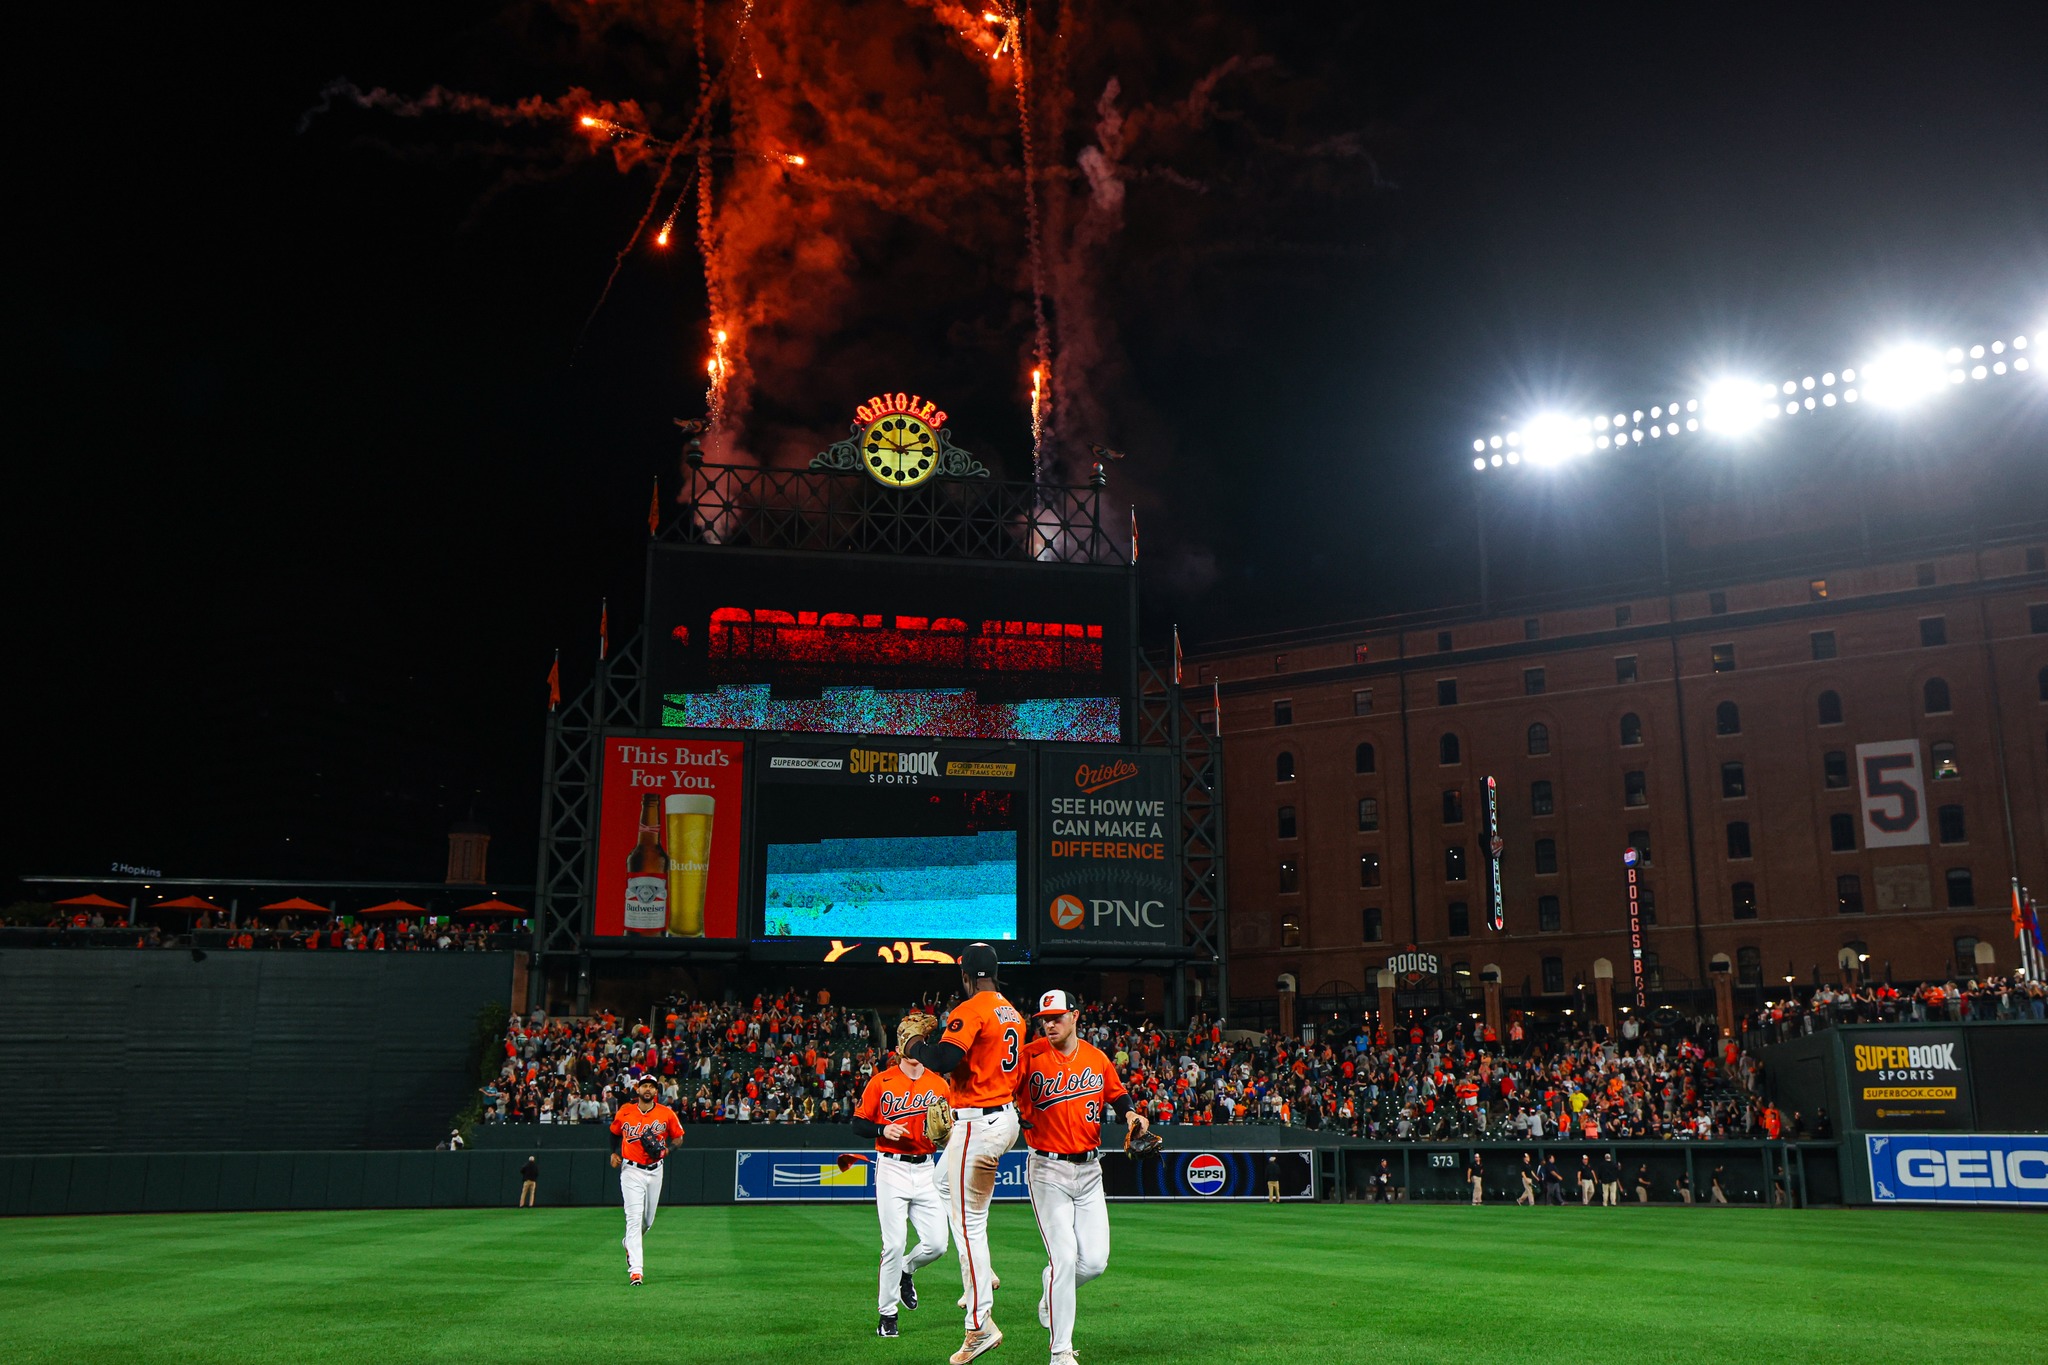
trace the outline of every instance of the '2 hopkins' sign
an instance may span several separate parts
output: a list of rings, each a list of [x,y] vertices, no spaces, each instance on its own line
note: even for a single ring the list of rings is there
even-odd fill
[[[1040,861],[1036,940],[1043,946],[1154,946],[1180,943],[1179,819],[1174,790],[1172,756],[1140,752],[1107,752],[1094,745],[1087,749],[1042,750],[1037,815]]]

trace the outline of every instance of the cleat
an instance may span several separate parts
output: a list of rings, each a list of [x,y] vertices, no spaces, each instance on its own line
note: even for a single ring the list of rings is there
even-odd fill
[[[1079,1365],[1077,1357],[1072,1351],[1058,1353],[1051,1357],[1050,1365]]]
[[[641,1274],[637,1272],[629,1272],[629,1286],[634,1287],[640,1287],[643,1283],[643,1278]]]
[[[919,1305],[912,1274],[906,1273],[901,1276],[899,1288],[899,1297],[902,1308],[909,1310],[915,1310]]]
[[[875,1334],[879,1337],[886,1338],[895,1338],[899,1337],[898,1318],[894,1315],[880,1315]]]
[[[999,1345],[1003,1338],[1000,1330],[991,1320],[983,1330],[968,1332],[961,1348],[949,1357],[949,1365],[964,1365]]]

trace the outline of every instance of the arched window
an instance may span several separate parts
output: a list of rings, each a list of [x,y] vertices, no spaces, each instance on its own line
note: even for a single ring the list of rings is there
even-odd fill
[[[1737,954],[1737,985],[1747,987],[1756,987],[1762,984],[1761,958],[1759,949],[1754,947],[1739,947]]]
[[[1749,823],[1742,821],[1728,822],[1726,829],[1727,856],[1731,859],[1746,859],[1752,857],[1752,847]]]
[[[1449,824],[1463,823],[1464,818],[1462,796],[1462,789],[1454,788],[1445,790],[1442,796],[1442,810],[1444,823]]]
[[[1634,713],[1627,713],[1620,720],[1620,744],[1626,748],[1643,744],[1642,723],[1639,716]]]
[[[1547,755],[1550,751],[1550,734],[1546,724],[1538,722],[1530,725],[1527,732],[1527,751],[1529,755],[1536,756]]]
[[[1944,679],[1937,677],[1928,679],[1923,688],[1924,711],[1928,714],[1941,714],[1951,712],[1951,702],[1949,686]]]
[[[1458,765],[1461,761],[1461,746],[1458,736],[1454,733],[1446,733],[1441,736],[1439,744],[1439,758],[1442,765]]]
[[[1841,789],[1849,786],[1849,769],[1846,753],[1842,751],[1827,751],[1823,758],[1824,786],[1830,789]]]
[[[1277,837],[1284,839],[1295,839],[1298,833],[1295,806],[1279,806],[1277,817]]]
[[[1843,723],[1843,708],[1841,699],[1838,693],[1832,690],[1822,692],[1817,700],[1817,709],[1818,725],[1833,725]]]
[[[1547,816],[1554,814],[1554,790],[1552,782],[1545,780],[1538,780],[1531,783],[1531,816]]]
[[[1972,872],[1965,867],[1946,870],[1945,877],[1947,896],[1947,903],[1950,908],[1969,908],[1975,905]]]
[[[1538,875],[1552,875],[1558,871],[1557,848],[1554,840],[1546,838],[1537,840],[1534,847],[1535,870]]]
[[[1732,701],[1723,701],[1717,705],[1715,713],[1716,721],[1716,733],[1723,736],[1739,734],[1741,730],[1740,712],[1737,704]]]
[[[1360,774],[1370,774],[1376,772],[1376,753],[1373,745],[1368,742],[1361,742],[1356,746],[1354,755],[1355,771]]]
[[[1302,939],[1302,925],[1299,917],[1287,916],[1281,920],[1281,946],[1291,948],[1300,947]]]
[[[1852,874],[1845,874],[1837,877],[1837,890],[1838,912],[1845,914],[1859,914],[1863,912],[1864,906],[1859,876]]]
[[[1372,797],[1359,798],[1357,806],[1358,829],[1362,832],[1378,831],[1379,827],[1379,815],[1377,799]]]
[[[1276,782],[1290,782],[1295,780],[1296,775],[1294,754],[1287,751],[1282,751],[1276,757]]]

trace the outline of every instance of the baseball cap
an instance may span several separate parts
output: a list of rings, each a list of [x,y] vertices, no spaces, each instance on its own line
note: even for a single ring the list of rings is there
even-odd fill
[[[1056,989],[1045,992],[1041,997],[1034,1018],[1065,1013],[1076,1010],[1078,1006],[1066,991]]]
[[[659,1079],[653,1072],[643,1072],[631,1081],[634,1087],[644,1083],[649,1083],[659,1085]]]
[[[960,966],[974,976],[993,978],[997,975],[998,961],[995,949],[985,942],[978,942],[967,945],[959,959]]]

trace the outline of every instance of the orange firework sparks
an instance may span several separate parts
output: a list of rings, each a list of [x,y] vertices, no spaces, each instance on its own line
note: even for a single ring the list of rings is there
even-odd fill
[[[731,372],[727,353],[728,333],[722,329],[713,329],[713,353],[705,365],[708,378],[707,399],[708,425],[713,432],[718,431],[722,422],[726,391]]]
[[[803,155],[785,153],[781,159],[787,164],[796,167],[802,167],[806,165],[806,159]]]
[[[1044,366],[1033,367],[1031,374],[1031,390],[1030,409],[1034,454],[1034,467],[1042,456],[1042,445],[1045,411],[1049,395],[1045,381],[1046,377]]]
[[[659,247],[665,247],[669,244],[670,230],[665,224],[658,232],[655,239],[655,244]]]

